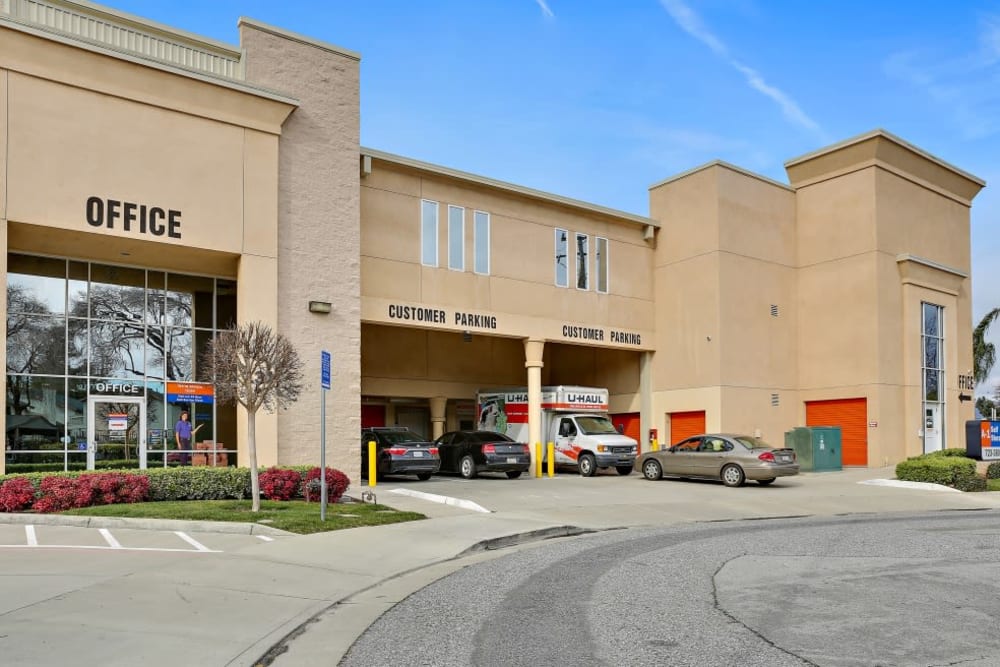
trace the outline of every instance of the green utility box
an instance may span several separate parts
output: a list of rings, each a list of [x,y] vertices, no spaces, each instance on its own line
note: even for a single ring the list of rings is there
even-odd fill
[[[785,447],[794,449],[801,471],[825,471],[842,470],[841,428],[837,426],[823,427],[797,427],[785,433]]]

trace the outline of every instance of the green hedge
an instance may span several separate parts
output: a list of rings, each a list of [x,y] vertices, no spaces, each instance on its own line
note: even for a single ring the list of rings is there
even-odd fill
[[[967,451],[963,448],[948,448],[932,452],[921,456],[934,458],[937,457],[958,457],[963,458],[967,457]]]
[[[1000,461],[999,461],[988,464],[986,475],[987,479],[1000,479]]]
[[[152,468],[142,471],[132,469],[127,472],[146,475],[150,479],[149,500],[154,501],[246,499],[250,497],[250,472],[249,468],[195,466],[197,467]],[[59,477],[72,478],[95,473],[83,471],[72,471],[68,472],[35,472],[0,475],[0,486],[7,480],[16,477],[26,477],[38,489],[44,477]],[[283,466],[298,472],[303,476],[315,466]]]
[[[964,490],[983,490],[965,487],[978,486],[972,479],[977,478],[975,461],[962,455],[943,453],[956,450],[943,450],[943,452],[938,452],[911,458],[896,465],[896,477],[901,480],[934,483]]]

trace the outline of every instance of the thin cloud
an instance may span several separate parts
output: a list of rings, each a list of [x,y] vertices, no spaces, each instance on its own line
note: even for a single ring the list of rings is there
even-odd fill
[[[540,8],[543,14],[546,18],[550,19],[554,18],[554,14],[550,8],[545,0],[536,0],[536,2]]]
[[[726,44],[713,33],[693,10],[680,0],[660,0],[660,4],[668,13],[678,26],[690,35],[707,46],[713,53],[742,74],[750,87],[776,102],[787,119],[817,134],[824,141],[828,140],[822,128],[802,110],[800,106],[785,92],[767,83],[759,72],[734,58]]]

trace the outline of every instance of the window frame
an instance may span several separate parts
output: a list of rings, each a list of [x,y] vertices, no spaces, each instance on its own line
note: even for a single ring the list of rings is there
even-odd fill
[[[473,220],[473,273],[480,275],[490,275],[491,271],[491,217],[490,212],[474,209]],[[485,243],[485,271],[480,271],[479,262],[479,250],[481,241]],[[485,237],[484,241],[480,238],[479,223],[481,215],[485,221]]]
[[[575,231],[574,236],[575,253],[574,254],[575,278],[574,282],[577,290],[584,291],[590,291],[590,239],[589,235]],[[583,276],[585,285],[580,287],[581,267],[580,247],[579,242],[581,238],[585,241],[584,249],[583,268],[584,269]]]
[[[440,266],[439,238],[440,228],[440,203],[436,201],[427,199],[421,198],[420,220],[421,222],[421,234],[420,253],[421,265],[436,268]],[[429,222],[426,217],[427,208],[426,205],[432,205],[434,208],[434,220],[433,225],[434,229],[433,242],[433,262],[431,263],[425,255],[425,251],[427,242],[427,227]]]
[[[554,228],[554,247],[555,253],[554,258],[555,262],[554,267],[554,283],[556,287],[568,288],[570,279],[569,258],[568,250],[569,246],[570,231],[562,228]],[[565,241],[563,257],[565,272],[565,278],[561,283],[559,277],[559,236],[561,232],[565,237]]]
[[[452,204],[447,204],[447,230],[448,234],[447,243],[447,264],[449,270],[464,272],[465,268],[465,207]],[[453,256],[454,246],[456,239],[453,233],[453,213],[457,212],[461,215],[457,225],[459,233],[457,240],[458,257],[459,261],[458,266],[453,265]]]
[[[607,237],[595,236],[594,252],[595,258],[595,292],[603,294],[608,294],[610,290],[610,273],[609,250],[610,243]],[[604,290],[601,289],[602,265],[603,265]],[[603,241],[604,253],[599,252]]]

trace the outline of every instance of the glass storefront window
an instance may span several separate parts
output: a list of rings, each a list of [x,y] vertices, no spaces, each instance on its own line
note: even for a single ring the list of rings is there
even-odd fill
[[[8,313],[7,320],[7,352],[6,367],[8,372],[38,374],[65,375],[66,345],[66,321],[64,317],[42,316]]]
[[[212,381],[198,374],[197,357],[215,334],[217,321],[229,326],[236,318],[237,285],[233,280],[8,253],[7,437],[8,471],[85,469],[88,452],[89,398],[107,395],[109,385],[128,383],[141,387],[137,395],[145,397],[147,465],[174,464],[163,452],[172,450],[171,430],[181,409],[192,409],[198,422],[205,424],[198,437],[209,441],[221,436],[235,449],[235,407],[167,405],[164,381]],[[121,452],[131,463],[136,463],[137,449]]]

